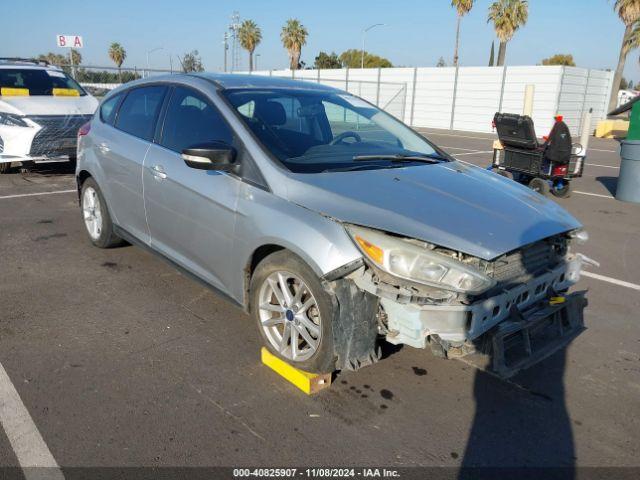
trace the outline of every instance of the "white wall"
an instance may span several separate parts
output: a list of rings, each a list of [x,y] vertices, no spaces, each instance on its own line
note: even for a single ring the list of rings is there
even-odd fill
[[[321,83],[347,90],[383,107],[394,97],[390,112],[413,126],[481,132],[492,132],[491,122],[496,111],[522,114],[526,85],[534,85],[535,90],[532,116],[539,136],[546,135],[550,130],[557,114],[563,115],[573,134],[579,135],[584,112],[593,107],[592,128],[600,119],[605,118],[609,95],[612,87],[613,72],[556,66],[510,66],[506,67],[460,67],[456,74],[456,68],[411,68],[318,70],[284,71],[274,71],[273,75],[318,81],[318,73]],[[400,109],[395,96],[403,89],[404,107]]]
[[[358,95],[388,111],[412,126],[480,132],[492,132],[491,123],[496,111],[522,114],[526,85],[533,85],[535,89],[532,115],[538,136],[546,135],[552,127],[555,115],[563,115],[573,134],[579,135],[584,112],[593,109],[592,130],[605,116],[613,81],[613,72],[572,67],[550,66],[509,66],[505,67],[462,67],[426,68],[346,69],[255,71],[255,75],[269,75],[318,82]]]

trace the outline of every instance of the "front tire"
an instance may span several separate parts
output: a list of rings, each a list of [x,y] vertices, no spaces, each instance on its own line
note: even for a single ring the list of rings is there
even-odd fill
[[[97,184],[92,178],[88,178],[82,185],[81,192],[81,209],[86,230],[91,241],[96,247],[103,248],[110,248],[124,244],[122,239],[115,234],[108,208],[100,189]]]
[[[544,196],[547,196],[549,192],[549,185],[547,181],[541,178],[534,178],[528,184],[529,188],[535,191]]]
[[[297,368],[308,372],[327,373],[335,370],[335,358],[333,341],[332,320],[334,316],[334,305],[329,293],[325,291],[316,275],[310,267],[294,254],[283,250],[273,253],[260,262],[252,277],[250,287],[250,312],[255,321],[264,344],[274,354]]]

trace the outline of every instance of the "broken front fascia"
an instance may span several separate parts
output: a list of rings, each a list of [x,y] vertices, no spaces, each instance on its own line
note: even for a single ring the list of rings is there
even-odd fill
[[[378,297],[382,308],[380,314],[384,317],[381,328],[390,344],[405,344],[418,348],[426,348],[429,336],[436,336],[448,343],[459,344],[475,339],[512,315],[513,309],[526,310],[555,292],[565,291],[579,280],[582,266],[592,261],[581,255],[567,252],[553,267],[520,283],[515,282],[504,288],[497,287],[475,296],[468,294],[427,286],[399,278],[383,271],[367,259],[366,264],[347,276],[361,289]]]

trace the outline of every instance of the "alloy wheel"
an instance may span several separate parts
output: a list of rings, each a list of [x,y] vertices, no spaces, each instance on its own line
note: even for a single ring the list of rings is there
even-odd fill
[[[305,282],[298,276],[286,271],[277,271],[269,275],[261,285],[258,297],[258,310],[261,327],[271,346],[284,357],[293,361],[305,361],[312,357],[319,348],[322,332],[321,316],[317,301]]]

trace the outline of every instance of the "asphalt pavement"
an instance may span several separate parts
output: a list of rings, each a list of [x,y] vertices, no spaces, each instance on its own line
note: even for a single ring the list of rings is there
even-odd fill
[[[579,250],[602,264],[589,271],[601,277],[584,277],[577,288],[589,290],[586,329],[568,348],[506,382],[461,362],[434,358],[429,352],[411,348],[389,349],[381,362],[356,372],[339,372],[332,386],[315,396],[306,396],[260,363],[258,332],[248,316],[208,290],[185,277],[160,260],[133,246],[103,251],[90,246],[79,212],[72,171],[63,166],[44,166],[26,174],[0,175],[0,361],[31,420],[24,428],[36,428],[43,443],[24,446],[10,423],[13,413],[0,405],[0,466],[18,466],[25,453],[44,445],[60,467],[135,466],[451,466],[640,466],[640,253],[640,206],[613,200],[619,164],[618,143],[612,140],[592,140],[584,178],[575,181],[575,193],[568,199],[556,200],[583,222],[592,240]],[[426,131],[430,138],[461,160],[480,165],[490,164],[492,136],[458,132]]]

